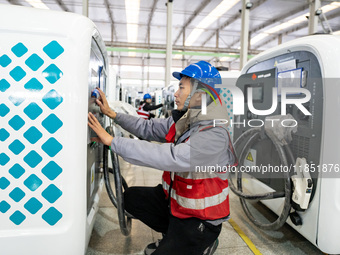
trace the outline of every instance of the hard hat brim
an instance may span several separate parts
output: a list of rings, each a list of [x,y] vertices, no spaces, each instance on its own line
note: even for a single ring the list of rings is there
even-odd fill
[[[174,78],[179,79],[177,80],[181,80],[181,79],[183,75],[181,72],[173,72],[172,74]]]

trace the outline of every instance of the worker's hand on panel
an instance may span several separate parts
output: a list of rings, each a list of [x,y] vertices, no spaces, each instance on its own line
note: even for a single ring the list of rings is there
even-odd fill
[[[97,89],[100,95],[100,98],[95,100],[97,101],[96,102],[100,108],[102,113],[113,119],[116,117],[116,113],[110,108],[105,95],[103,91],[99,88],[97,86]]]
[[[98,136],[97,138],[91,138],[92,141],[94,141],[102,143],[108,146],[110,146],[113,139],[113,137],[106,132],[97,119],[92,113],[88,113],[88,124],[90,127]]]

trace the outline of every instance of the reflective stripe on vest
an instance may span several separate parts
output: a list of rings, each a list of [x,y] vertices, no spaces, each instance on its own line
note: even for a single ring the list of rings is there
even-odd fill
[[[177,203],[184,207],[188,209],[201,210],[203,210],[209,207],[220,205],[222,203],[223,203],[228,195],[228,187],[227,187],[220,193],[216,195],[209,197],[200,198],[196,199],[192,199],[178,195],[174,189],[172,193],[171,191],[171,198],[177,201]]]
[[[145,119],[149,119],[150,115],[149,111],[146,111],[142,108],[145,106],[145,102],[143,105],[139,106],[138,110],[137,111],[138,115],[142,118]]]
[[[185,218],[195,217],[204,220],[211,220],[220,219],[228,216],[230,211],[229,210],[228,180],[226,175],[220,175],[212,173],[192,172],[179,172],[181,173],[176,173],[172,184],[171,193],[171,201],[170,206],[172,215],[176,217],[184,219]],[[168,192],[170,187],[171,179],[171,172],[164,171],[162,178],[162,186],[167,198],[169,196]],[[169,133],[175,132],[173,126],[169,129]],[[171,133],[166,136],[171,138]],[[170,139],[166,139],[171,143]],[[185,142],[189,139],[185,139]]]
[[[184,219],[187,218],[193,217],[198,218],[204,220],[213,220],[220,219],[224,218],[228,216],[230,212],[229,209],[229,195],[223,197],[223,201],[221,203],[214,206],[210,206],[204,205],[204,209],[195,209],[187,208],[184,204],[180,204],[182,201],[171,198],[171,212],[173,216]],[[197,207],[197,203],[195,203],[196,208]]]

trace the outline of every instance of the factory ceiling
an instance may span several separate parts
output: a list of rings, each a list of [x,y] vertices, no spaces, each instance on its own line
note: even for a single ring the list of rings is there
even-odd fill
[[[225,66],[232,70],[239,70],[239,60],[240,48],[242,0],[173,0],[172,7],[172,45],[174,53],[172,63],[173,67],[181,68],[195,61],[205,60],[217,65]],[[158,67],[165,66],[165,56],[164,52],[166,48],[167,12],[166,0],[88,0],[88,16],[97,26],[108,48],[111,64],[118,65],[153,66]],[[252,4],[249,14],[249,57],[287,41],[308,35],[309,0],[249,0]],[[317,29],[317,33],[328,33],[340,30],[340,1],[321,1],[321,14],[317,17],[319,21]],[[42,7],[54,10],[83,14],[84,0],[42,0]],[[0,0],[0,4],[13,4],[33,7],[29,0]]]

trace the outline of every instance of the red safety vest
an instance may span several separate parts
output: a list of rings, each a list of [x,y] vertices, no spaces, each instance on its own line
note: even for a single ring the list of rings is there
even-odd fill
[[[138,115],[142,118],[145,119],[149,119],[150,115],[150,112],[149,111],[145,111],[143,108],[145,104],[145,103],[141,105],[140,105],[137,111]]]
[[[168,199],[170,187],[171,186],[171,198],[170,206],[172,215],[181,219],[193,217],[205,220],[214,220],[224,218],[228,216],[230,212],[229,205],[228,181],[224,173],[223,178],[209,173],[188,172],[182,173],[175,173],[171,184],[171,176],[171,172],[164,171],[162,178],[163,189]],[[166,138],[167,142],[174,142],[176,131],[174,123],[170,128]],[[228,146],[232,146],[231,141]],[[183,142],[187,142],[188,138]]]

